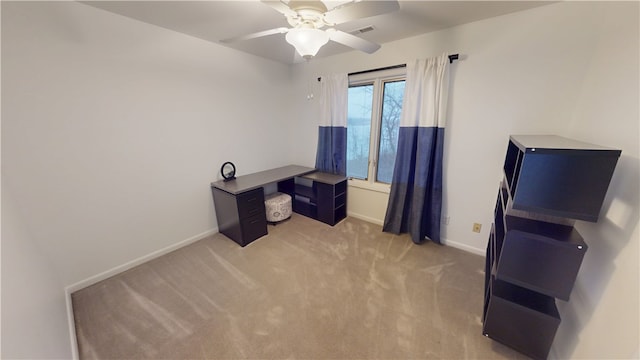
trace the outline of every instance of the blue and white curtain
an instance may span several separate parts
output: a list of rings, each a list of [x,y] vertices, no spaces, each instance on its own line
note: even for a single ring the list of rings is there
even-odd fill
[[[407,64],[407,74],[399,134],[397,152],[389,200],[383,227],[383,231],[397,234],[409,232],[414,243],[423,243],[427,238],[437,243],[441,243],[440,228],[442,201],[442,172],[444,131],[449,80],[449,57],[445,54],[439,57],[416,61],[412,64]]]
[[[327,76],[323,76],[321,80],[321,103],[317,154],[315,167],[321,171],[341,175],[346,175],[346,152],[347,128],[348,74],[344,73]]]

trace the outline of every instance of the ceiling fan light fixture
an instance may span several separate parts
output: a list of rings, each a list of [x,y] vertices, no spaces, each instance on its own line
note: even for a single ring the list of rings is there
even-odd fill
[[[298,27],[288,31],[286,35],[286,41],[290,44],[295,47],[296,50],[303,58],[308,59],[316,55],[320,48],[329,41],[329,35],[324,31],[319,29],[313,28]]]

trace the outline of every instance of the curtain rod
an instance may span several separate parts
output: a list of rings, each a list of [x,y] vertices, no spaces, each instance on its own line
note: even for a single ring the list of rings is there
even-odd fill
[[[363,74],[373,72],[386,70],[406,67],[406,64],[397,64],[399,65],[395,65],[367,70],[365,70],[356,72],[348,73],[349,76]],[[454,63],[452,62],[459,59],[459,54],[453,54],[448,56],[449,60],[449,63]],[[321,82],[321,77],[318,77],[317,80]]]

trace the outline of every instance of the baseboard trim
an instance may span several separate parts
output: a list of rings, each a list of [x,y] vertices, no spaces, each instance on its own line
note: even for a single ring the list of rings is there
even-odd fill
[[[446,239],[440,239],[443,245],[449,246],[471,253],[483,256],[487,255],[484,250],[462,243]],[[383,220],[381,220],[366,216],[358,213],[348,212],[347,215],[365,221],[378,225],[383,226]]]
[[[65,290],[65,295],[67,315],[69,332],[70,336],[70,342],[72,358],[74,360],[79,360],[77,337],[75,326],[75,321],[72,304],[71,293],[68,286]]]
[[[155,251],[123,264],[68,286],[64,289],[66,301],[67,314],[70,337],[70,341],[72,353],[72,358],[75,360],[79,359],[77,340],[71,295],[74,292],[116,275],[151,260],[205,238],[219,232],[219,230],[216,226],[215,228]]]
[[[441,239],[442,244],[444,245],[453,247],[467,252],[483,256],[483,258],[486,254],[486,252],[482,249],[481,249],[465,244],[447,239]]]
[[[94,284],[101,281],[149,261],[163,255],[219,232],[218,227],[215,228],[202,233],[160,249],[118,266],[68,286],[66,289],[71,293]]]
[[[370,217],[356,213],[351,212],[347,212],[347,215],[351,217],[352,217],[365,221],[378,225],[383,226],[383,221],[381,220]]]

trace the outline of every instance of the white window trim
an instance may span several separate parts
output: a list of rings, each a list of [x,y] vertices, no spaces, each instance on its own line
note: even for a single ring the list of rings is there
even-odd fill
[[[373,182],[368,180],[364,180],[352,178],[348,178],[348,185],[354,187],[368,190],[383,193],[389,194],[390,192],[391,185],[386,183],[378,182]]]
[[[367,180],[349,178],[348,185],[377,192],[390,193],[390,184],[375,181],[377,169],[377,157],[380,138],[380,131],[381,123],[380,119],[382,110],[380,105],[383,100],[383,96],[382,85],[386,82],[406,80],[406,67],[395,68],[367,73],[352,75],[349,76],[349,87],[361,85],[373,84],[375,89],[380,89],[374,92],[372,108],[372,113],[369,156],[369,162]],[[371,141],[372,139],[376,139],[376,141]]]

